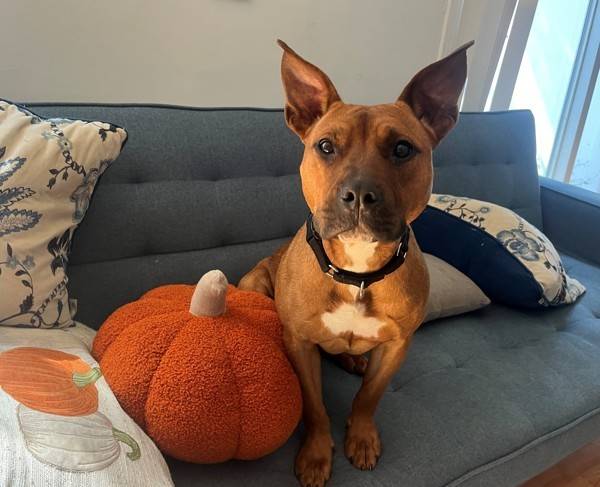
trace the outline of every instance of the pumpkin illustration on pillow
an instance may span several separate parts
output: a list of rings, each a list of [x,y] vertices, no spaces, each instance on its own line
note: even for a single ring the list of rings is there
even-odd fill
[[[98,411],[98,391],[94,383],[103,375],[98,367],[91,367],[77,356],[57,350],[34,347],[18,347],[0,352],[0,388],[19,403],[17,407],[17,417],[25,445],[32,455],[41,462],[63,470],[85,472],[100,470],[106,468],[119,458],[121,450],[120,443],[128,445],[131,449],[126,455],[133,462],[141,457],[140,447],[135,440],[126,433],[115,428],[107,417]]]
[[[0,387],[17,401],[32,409],[47,413],[68,416],[79,416],[94,413],[98,407],[98,392],[93,383],[101,376],[100,368],[92,368],[77,356],[57,350],[32,347],[18,347],[0,353]]]
[[[131,436],[113,427],[109,419],[103,414],[99,412],[83,416],[59,416],[44,413],[19,405],[17,411],[19,424],[26,446],[33,456],[44,463],[65,470],[86,472],[104,469],[117,460],[121,453],[120,442],[124,443],[132,449],[126,456],[131,460],[138,460],[141,455],[139,446]]]

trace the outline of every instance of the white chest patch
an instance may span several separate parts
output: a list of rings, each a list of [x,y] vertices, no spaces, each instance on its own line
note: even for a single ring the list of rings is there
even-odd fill
[[[377,338],[379,331],[385,323],[374,317],[365,316],[364,310],[364,305],[360,303],[344,303],[331,312],[322,313],[321,319],[325,327],[334,335],[340,335],[344,333],[351,332],[356,336],[367,338]]]
[[[367,263],[374,255],[378,242],[370,242],[358,240],[343,240],[340,238],[343,244],[345,253],[351,264],[344,267],[347,270],[358,273],[367,272],[369,269]]]

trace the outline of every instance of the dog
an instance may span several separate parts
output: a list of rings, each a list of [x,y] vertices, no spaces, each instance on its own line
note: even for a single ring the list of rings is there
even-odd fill
[[[303,418],[306,434],[295,461],[295,473],[303,487],[322,487],[331,476],[333,442],[328,418],[322,399],[320,349],[337,357],[345,369],[363,375],[362,385],[354,399],[347,423],[344,452],[353,465],[361,470],[374,469],[383,449],[373,417],[378,403],[405,356],[414,332],[422,324],[429,290],[429,278],[424,259],[409,226],[427,205],[433,187],[432,150],[453,127],[458,119],[458,101],[466,80],[468,43],[444,58],[424,68],[414,76],[394,103],[371,106],[344,104],[327,75],[279,40],[283,53],[281,71],[286,100],[284,114],[287,125],[304,142],[304,153],[300,168],[302,190],[311,214],[292,240],[273,255],[261,261],[238,283],[241,289],[257,291],[274,298],[281,321],[286,351],[300,381],[303,399]]]

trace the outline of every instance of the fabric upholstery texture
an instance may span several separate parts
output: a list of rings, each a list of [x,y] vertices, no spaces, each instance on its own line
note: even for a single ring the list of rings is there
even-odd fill
[[[598,242],[600,241],[600,194],[554,180],[546,178],[541,178],[541,197],[544,209],[543,214],[545,232],[555,243],[560,248],[568,248],[574,255],[600,265],[600,254]]]
[[[587,286],[587,293],[573,306],[540,310],[513,309],[494,304],[473,313],[427,323],[417,332],[407,360],[382,400],[376,419],[383,438],[383,456],[374,472],[358,472],[343,457],[344,424],[360,380],[325,362],[324,367],[324,392],[337,447],[331,485],[355,487],[401,485],[414,487],[463,486],[515,487],[600,434],[600,268],[583,260],[562,256],[567,272]],[[79,300],[78,319],[97,327],[111,311],[157,285],[176,282],[194,282],[210,268],[222,268],[233,283],[261,257],[270,253],[300,226],[306,214],[296,175],[302,149],[296,138],[285,128],[281,111],[231,109],[190,110],[170,107],[38,105],[35,109],[39,114],[111,120],[128,128],[130,139],[118,162],[101,179],[86,219],[74,237],[70,290]],[[506,112],[462,115],[457,126],[434,152],[435,177],[434,192],[474,197],[508,207],[544,231],[536,167],[533,119],[529,111]],[[177,486],[236,485],[294,486],[293,462],[301,433],[300,429],[284,447],[262,460],[205,466],[168,460]],[[580,218],[569,229],[574,235],[592,222]],[[544,211],[545,220],[553,217]]]
[[[186,109],[175,107],[30,104],[40,115],[104,119],[128,128],[129,140],[118,160],[102,178],[94,195],[94,202],[75,237],[70,262],[71,288],[79,303],[78,320],[97,328],[111,311],[158,285],[177,282],[195,283],[199,276],[213,268],[222,268],[231,282],[235,283],[260,257],[268,254],[300,227],[308,211],[301,194],[298,173],[303,148],[297,137],[286,128],[281,110],[243,109]],[[433,191],[488,200],[512,209],[536,226],[541,227],[541,212],[535,157],[532,115],[525,110],[510,113],[462,114],[460,123],[434,152],[435,178]]]
[[[327,486],[338,487],[408,486],[415,487],[467,486],[472,487],[515,487],[600,434],[600,269],[563,255],[566,270],[588,284],[588,291],[574,306],[537,310],[517,310],[494,304],[471,313],[426,323],[416,333],[407,358],[384,395],[376,414],[383,445],[382,457],[373,472],[358,472],[343,455],[345,422],[360,381],[327,360],[323,363],[324,396],[336,446],[332,478]],[[176,486],[222,485],[227,487],[243,485],[250,479],[258,485],[295,486],[292,463],[303,433],[299,430],[284,447],[268,457],[251,463],[239,462],[199,467],[168,459]]]

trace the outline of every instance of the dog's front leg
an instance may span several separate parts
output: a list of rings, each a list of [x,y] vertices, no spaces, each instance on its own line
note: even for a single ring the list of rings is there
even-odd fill
[[[299,378],[302,390],[303,402],[303,417],[306,434],[295,462],[295,473],[303,487],[322,487],[330,477],[331,473],[333,441],[330,432],[330,423],[322,399],[321,358],[317,345],[301,338],[285,336],[285,340],[288,355]]]
[[[379,436],[374,420],[374,413],[379,402],[391,379],[404,359],[410,339],[396,339],[384,343],[378,346],[372,351],[362,384],[353,402],[351,414],[348,420],[345,444],[345,454],[354,466],[362,470],[373,469],[381,453],[381,444]]]

